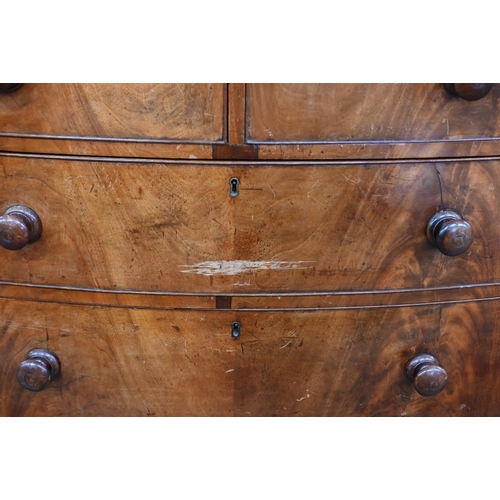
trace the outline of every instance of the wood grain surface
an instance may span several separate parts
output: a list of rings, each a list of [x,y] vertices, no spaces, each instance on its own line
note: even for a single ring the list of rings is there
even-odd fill
[[[230,144],[243,144],[245,141],[245,123],[246,113],[245,109],[246,101],[246,84],[228,84],[228,129],[229,127],[228,138]]]
[[[39,154],[70,155],[104,157],[162,158],[199,159],[211,159],[213,155],[212,144],[205,144],[190,142],[149,142],[111,141],[43,138],[37,137],[17,137],[5,136],[0,134],[0,151],[7,151],[23,153],[30,153],[35,152]]]
[[[498,101],[500,97],[500,87],[494,84],[490,93],[480,100],[472,102],[450,96],[440,84],[254,84],[247,84],[247,140],[259,143],[272,143],[356,141],[420,141],[469,138],[490,138],[500,136],[500,115],[498,111]]]
[[[260,313],[223,311],[201,312],[110,309],[105,307],[30,303],[1,300],[0,307],[2,319],[0,389],[0,414],[4,416],[147,416],[230,416],[450,416],[499,415],[499,337],[500,306],[498,301],[484,305],[473,303],[442,307],[299,313]],[[38,394],[21,388],[15,378],[17,367],[29,350],[36,347],[49,349],[60,357],[63,375]],[[436,356],[448,375],[448,387],[437,396],[426,398],[418,395],[403,373],[405,362],[418,352],[429,352]],[[230,334],[232,321],[241,322],[241,338],[233,340]]]
[[[202,293],[143,291],[132,290],[126,291],[97,289],[65,286],[24,284],[9,282],[0,282],[0,299],[18,300],[83,305],[95,305],[124,308],[170,310],[208,310],[221,309],[237,311],[299,311],[397,308],[410,306],[417,307],[429,305],[445,305],[469,302],[492,302],[500,299],[500,283],[493,284],[461,285],[446,287],[432,287],[417,289],[321,292],[282,292],[278,295],[267,292],[259,292],[215,294],[211,292]]]
[[[312,143],[300,144],[264,144],[254,145],[258,150],[258,158],[262,160],[292,160],[309,161],[313,160],[322,161],[330,159],[335,160],[358,159],[370,160],[379,159],[409,159],[432,158],[452,158],[500,156],[500,138],[490,140],[476,140],[417,142],[402,142],[398,143],[390,142],[331,143],[317,144]]]
[[[170,163],[117,163],[0,157],[0,213],[13,204],[25,204],[40,215],[44,229],[41,239],[19,251],[0,250],[0,281],[4,281],[116,289],[222,293],[258,291],[270,292],[399,289],[500,281],[500,249],[496,217],[500,210],[498,161],[344,165],[340,164],[308,165],[236,165],[229,163],[203,165]],[[475,239],[467,254],[447,258],[425,240],[426,223],[441,204],[437,168],[442,176],[444,206],[459,210],[473,226]],[[229,181],[233,176],[240,180],[238,197],[229,196]]]
[[[84,137],[89,139],[122,138],[146,140],[204,141],[211,142],[224,140],[225,118],[225,84],[25,84],[13,94],[0,96],[0,132],[12,135],[23,135],[30,134],[69,137]]]

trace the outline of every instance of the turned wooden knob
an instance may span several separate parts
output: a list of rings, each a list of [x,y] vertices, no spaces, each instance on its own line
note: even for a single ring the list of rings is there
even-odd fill
[[[493,84],[489,83],[460,83],[451,84],[443,84],[446,91],[450,94],[455,97],[462,98],[466,100],[473,101],[480,99],[486,95],[491,89]]]
[[[23,205],[17,205],[8,208],[0,218],[0,245],[4,248],[11,250],[17,250],[22,248],[28,244],[38,240],[42,233],[42,224],[40,219],[36,213],[31,209]]]
[[[434,396],[443,390],[446,386],[448,377],[446,372],[440,365],[436,357],[427,353],[422,353],[417,355],[408,361],[405,367],[405,374],[414,384],[415,389],[421,396]]]
[[[57,377],[60,372],[60,362],[57,356],[53,353],[45,349],[32,349],[27,355],[25,361],[21,362],[18,368],[16,376],[18,381],[22,387],[31,391],[41,391],[47,386],[49,382]]]
[[[19,89],[22,84],[18,83],[0,83],[0,93],[5,94],[13,92]]]
[[[473,230],[470,224],[464,220],[461,214],[457,211],[453,209],[445,209],[434,214],[428,222],[426,234],[429,242],[435,246],[444,254],[448,256],[456,256],[461,254],[468,250],[473,241]]]

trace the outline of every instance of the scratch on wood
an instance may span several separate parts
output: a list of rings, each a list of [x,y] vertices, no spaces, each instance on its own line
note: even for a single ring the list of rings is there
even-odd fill
[[[442,182],[441,175],[437,167],[435,167],[438,178],[440,193],[440,209],[443,210],[444,210],[444,202],[443,197]]]
[[[305,400],[305,399],[310,397],[310,396],[309,392],[308,394],[305,394],[307,395],[299,399],[296,399],[297,402],[301,402],[301,401]]]
[[[183,273],[196,274],[208,276],[217,275],[235,275],[247,272],[261,270],[284,270],[307,269],[312,267],[304,264],[313,263],[316,261],[256,261],[240,260],[230,261],[223,260],[219,261],[207,261],[201,262],[191,265],[180,265],[181,271]]]

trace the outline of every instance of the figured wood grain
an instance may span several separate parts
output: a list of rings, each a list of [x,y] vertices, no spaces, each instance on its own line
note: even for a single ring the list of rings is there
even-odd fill
[[[185,312],[169,314],[138,310],[44,304],[2,302],[3,324],[2,346],[0,353],[3,367],[0,384],[0,415],[88,416],[227,415],[232,414],[232,358],[226,351],[235,347],[222,328],[215,332],[211,327],[211,322],[205,324],[203,315],[193,316]],[[15,381],[15,373],[26,352],[33,347],[49,348],[57,354],[61,362],[61,376],[40,393],[29,393]]]
[[[432,140],[499,137],[500,133],[500,116],[498,112],[499,86],[494,84],[490,93],[478,101],[471,102],[449,96],[441,84],[254,84],[247,84],[247,139],[252,142],[263,143],[285,142],[387,141]]]
[[[363,142],[354,144],[347,142],[340,143],[308,144],[259,144],[258,158],[262,160],[295,160],[308,161],[315,160],[319,161],[331,159],[335,160],[358,159],[372,160],[377,159],[397,159],[438,158],[453,158],[487,156],[500,156],[500,138],[492,140],[472,140],[452,141],[448,140],[427,142],[385,142],[371,143]]]
[[[500,206],[497,190],[500,175],[497,161],[347,165],[265,165],[120,163],[55,160],[0,156],[0,212],[15,204],[27,204],[40,215],[45,230],[40,240],[16,252],[1,249],[0,280],[5,281],[116,289],[222,293],[260,291],[274,292],[295,291],[374,290],[484,283],[500,281],[498,233],[496,221]],[[474,228],[475,239],[468,252],[455,258],[442,255],[425,237],[426,222],[441,204],[437,168],[442,176],[444,206],[460,211]],[[239,177],[239,195],[233,199],[229,194],[230,178]]]
[[[229,129],[228,134],[228,139],[230,144],[243,144],[245,141],[245,122],[246,118],[245,114],[246,96],[246,84],[228,84],[228,125]]]
[[[265,292],[220,294],[216,295],[172,292],[154,292],[131,290],[126,291],[83,288],[64,286],[24,284],[8,282],[0,282],[0,299],[83,305],[97,305],[109,307],[168,310],[200,310],[229,309],[235,311],[279,311],[371,309],[409,307],[420,307],[430,305],[445,305],[469,302],[488,302],[500,299],[500,283],[494,284],[465,285],[416,289],[393,290],[318,292],[281,292],[279,296]]]
[[[0,96],[0,132],[17,135],[31,134],[68,137],[102,138],[124,138],[184,141],[202,141],[211,142],[224,140],[225,118],[225,85],[221,84],[25,84],[16,93]]]
[[[145,309],[172,309],[181,310],[230,309],[234,311],[246,310],[261,311],[307,310],[372,309],[413,306],[444,305],[462,302],[488,302],[500,299],[500,284],[464,285],[445,287],[399,290],[384,290],[321,292],[281,292],[279,296],[273,293],[257,292],[245,294],[240,292],[224,295],[192,294],[188,292],[151,292],[136,290],[121,291],[48,285],[38,285],[0,282],[0,298],[3,299],[114,307]]]
[[[430,308],[326,313],[283,314],[256,318],[249,328],[254,335],[245,345],[241,356],[242,364],[235,375],[235,415],[298,416],[448,416],[499,415],[497,368],[499,306],[496,302],[488,305],[472,304]],[[448,374],[448,387],[435,397],[424,398],[416,393],[412,384],[402,373],[407,360],[418,352],[432,352]],[[248,324],[244,316],[240,318],[242,325]]]
[[[13,152],[64,155],[79,155],[101,157],[162,158],[199,159],[212,159],[212,154],[212,144],[199,144],[190,142],[178,143],[151,142],[103,141],[91,140],[13,137],[0,135],[0,151],[9,151]]]
[[[238,415],[243,416],[448,416],[499,415],[500,394],[498,376],[500,307],[498,301],[485,305],[475,303],[441,307],[301,313],[259,313],[223,311],[192,312],[119,309],[110,310],[102,307],[2,301],[0,307],[2,319],[0,389],[0,414],[4,416],[212,416]],[[61,362],[61,376],[39,394],[22,389],[14,378],[17,367],[31,348],[44,348],[56,353]],[[437,396],[425,398],[417,394],[403,372],[406,361],[418,352],[429,352],[436,356],[448,374],[448,387]],[[242,324],[239,340],[232,339],[230,333],[233,320]]]

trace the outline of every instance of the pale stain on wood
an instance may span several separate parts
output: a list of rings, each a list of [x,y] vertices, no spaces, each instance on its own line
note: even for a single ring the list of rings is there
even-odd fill
[[[27,84],[16,93],[0,96],[0,212],[18,202],[34,208],[44,222],[43,238],[15,253],[0,249],[0,363],[0,415],[31,416],[289,416],[491,416],[500,414],[500,249],[497,220],[500,204],[495,188],[500,184],[500,85],[476,103],[450,97],[440,84],[289,84],[45,85]],[[442,206],[458,209],[474,228],[475,239],[468,253],[452,258],[443,255],[425,239],[426,221]],[[61,358],[62,374],[45,390],[35,394],[20,387],[15,372],[29,350],[36,347],[51,349]],[[403,372],[406,361],[421,351],[434,354],[449,376],[448,388],[430,399],[419,396]],[[227,183],[235,176],[242,180],[239,197],[230,198]],[[242,335],[233,339],[230,325],[239,322]],[[442,194],[435,170],[440,169]]]
[[[230,261],[222,260],[220,261],[207,261],[201,262],[191,265],[180,265],[181,273],[198,274],[206,276],[219,275],[226,275],[231,276],[261,270],[296,270],[312,268],[312,266],[305,264],[311,264],[316,261],[260,261],[238,260]]]

